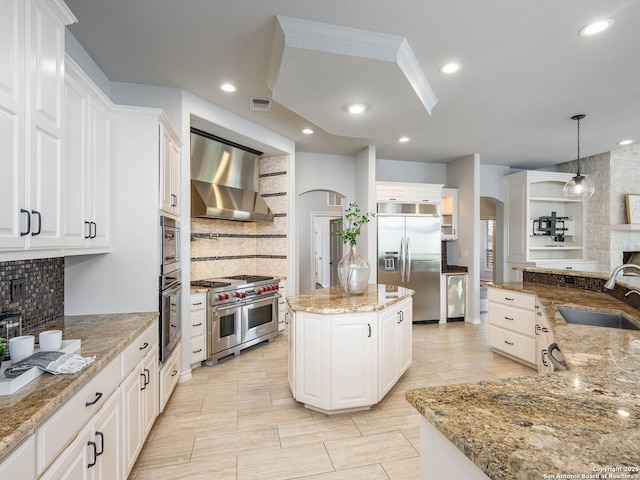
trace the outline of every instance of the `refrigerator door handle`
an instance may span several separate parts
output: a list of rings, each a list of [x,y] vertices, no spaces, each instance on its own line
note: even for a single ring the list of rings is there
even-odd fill
[[[404,237],[401,238],[400,247],[400,264],[401,282],[405,281],[404,275],[405,271],[405,260],[404,241]]]
[[[407,236],[406,243],[406,251],[407,261],[406,265],[407,281],[408,283],[410,281],[411,267],[411,253],[410,244],[410,240]]]

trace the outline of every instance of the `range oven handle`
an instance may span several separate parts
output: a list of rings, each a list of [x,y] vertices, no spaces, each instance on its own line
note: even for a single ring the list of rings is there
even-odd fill
[[[169,287],[165,289],[161,292],[163,296],[171,295],[171,294],[179,292],[182,288],[181,284],[182,283],[178,282],[173,284]]]

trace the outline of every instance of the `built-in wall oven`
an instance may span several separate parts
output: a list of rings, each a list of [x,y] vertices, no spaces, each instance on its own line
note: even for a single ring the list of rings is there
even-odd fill
[[[159,327],[159,350],[160,362],[166,361],[179,342],[181,335],[181,293],[182,289],[181,282],[180,255],[180,226],[178,220],[165,216],[160,216],[161,245],[159,309],[160,316]]]
[[[208,317],[207,334],[208,364],[213,364],[223,357],[239,354],[241,350],[264,341],[273,339],[278,333],[278,318],[279,282],[271,277],[241,275],[233,277],[195,281],[190,285],[208,288]]]

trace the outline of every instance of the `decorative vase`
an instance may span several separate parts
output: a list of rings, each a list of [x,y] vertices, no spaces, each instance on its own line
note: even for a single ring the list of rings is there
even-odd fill
[[[354,243],[349,252],[338,264],[338,274],[341,286],[345,292],[350,295],[358,295],[363,293],[367,289],[370,267],[366,259],[361,255],[357,253],[356,246]]]

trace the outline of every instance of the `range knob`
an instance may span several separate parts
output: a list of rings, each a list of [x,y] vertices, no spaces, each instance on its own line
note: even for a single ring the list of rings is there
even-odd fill
[[[241,295],[241,299],[242,297],[243,299],[247,297],[247,294],[246,293],[242,293]]]
[[[235,295],[234,296],[238,298],[241,298],[242,296],[243,295],[239,292],[235,292]]]
[[[263,292],[263,290],[260,290],[260,289],[256,291],[256,295],[261,295]]]
[[[220,301],[225,299],[224,296],[225,295],[220,294],[217,299]]]
[[[230,298],[229,295],[230,294],[224,294],[224,299],[226,300]]]

